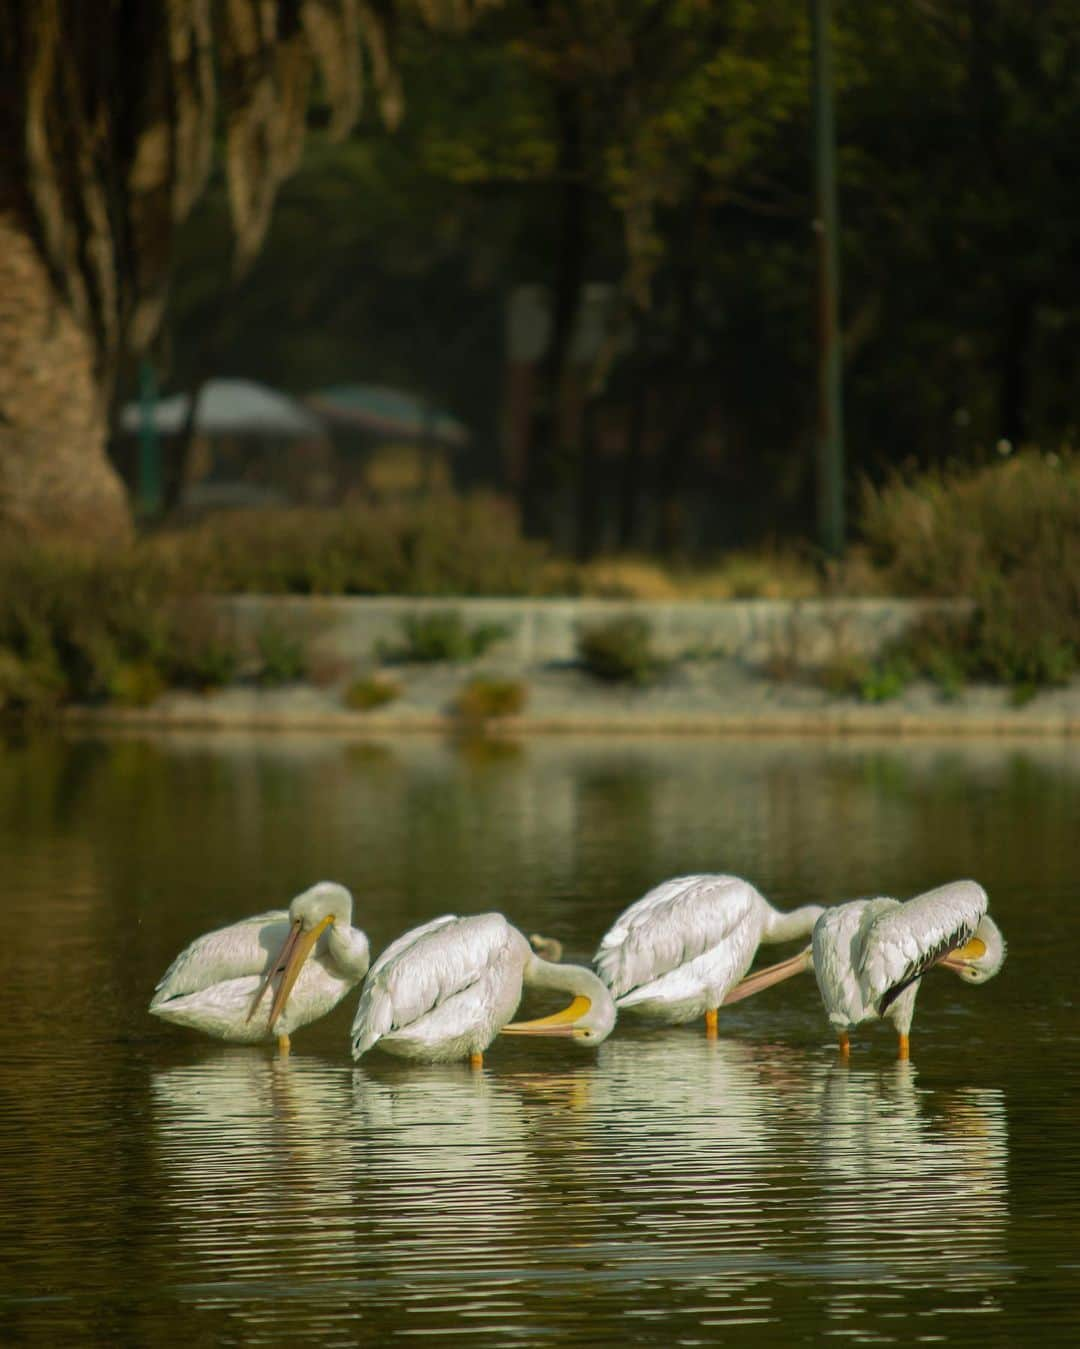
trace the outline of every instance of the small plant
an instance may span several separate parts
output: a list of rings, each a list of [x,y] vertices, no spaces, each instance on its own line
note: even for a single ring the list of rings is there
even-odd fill
[[[358,679],[349,684],[344,693],[344,700],[347,706],[357,711],[369,711],[395,700],[401,695],[401,688],[396,682],[385,677],[377,675]]]
[[[441,610],[407,617],[402,621],[401,628],[404,640],[402,645],[380,651],[384,657],[406,662],[435,662],[439,661],[466,662],[480,657],[495,643],[507,635],[507,627],[499,624],[486,624],[469,628],[458,610]]]
[[[646,621],[638,617],[628,616],[583,628],[578,635],[578,654],[583,667],[595,677],[610,682],[625,682],[643,686],[653,682],[662,671],[664,664],[653,651],[650,627]]]
[[[123,662],[116,666],[110,678],[108,692],[110,701],[124,707],[145,707],[154,702],[165,691],[165,682],[160,671],[148,659],[129,662]]]
[[[836,697],[857,696],[872,673],[870,662],[864,657],[845,652],[841,652],[817,670],[817,680],[828,693]]]
[[[901,696],[908,685],[914,677],[915,671],[907,660],[896,655],[872,666],[861,683],[858,692],[862,701],[877,703],[888,701]]]
[[[856,697],[865,702],[880,703],[900,696],[916,674],[915,666],[901,649],[893,649],[884,654],[880,660],[872,661],[863,656],[844,652],[818,670],[818,681],[831,695]]]
[[[259,630],[256,641],[260,663],[260,668],[257,676],[260,683],[269,686],[277,686],[302,679],[307,675],[309,664],[307,652],[301,640],[285,632],[275,624],[269,622]]]
[[[459,694],[455,703],[455,710],[458,716],[466,721],[475,723],[518,715],[523,709],[527,700],[527,687],[520,680],[479,677],[470,682]]]

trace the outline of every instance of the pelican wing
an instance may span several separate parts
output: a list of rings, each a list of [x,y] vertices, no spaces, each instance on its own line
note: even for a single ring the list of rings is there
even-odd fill
[[[755,888],[737,877],[722,875],[695,875],[671,879],[655,887],[624,911],[602,940],[593,961],[598,974],[617,998],[676,969],[726,941],[764,904]]]
[[[528,947],[524,940],[499,913],[460,918],[447,915],[403,935],[382,953],[369,973],[360,998],[352,1028],[354,1054],[358,1057],[389,1032],[408,1026],[462,992],[491,977],[495,968],[512,961],[515,956],[523,963]]]
[[[281,947],[289,931],[289,915],[286,909],[263,913],[200,936],[177,956],[156,986],[151,1009],[171,999],[198,992],[225,981],[265,973],[268,962]]]
[[[974,934],[987,907],[986,892],[975,881],[965,880],[950,883],[915,897],[879,916],[866,931],[855,965],[864,1001],[882,1015],[903,991],[951,950],[965,944]]]

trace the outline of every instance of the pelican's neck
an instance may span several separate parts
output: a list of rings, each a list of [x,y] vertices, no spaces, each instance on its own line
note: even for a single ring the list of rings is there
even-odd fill
[[[572,964],[552,963],[533,953],[527,961],[523,971],[523,981],[529,987],[555,990],[583,996],[595,1003],[610,1000],[610,991],[592,971],[583,966]]]
[[[817,920],[825,910],[819,905],[806,905],[789,912],[783,912],[768,905],[762,932],[761,941],[769,943],[776,943],[804,938],[810,934]]]
[[[332,959],[347,977],[358,980],[366,975],[370,962],[370,949],[366,935],[346,921],[342,920],[331,924],[327,934],[327,948]]]

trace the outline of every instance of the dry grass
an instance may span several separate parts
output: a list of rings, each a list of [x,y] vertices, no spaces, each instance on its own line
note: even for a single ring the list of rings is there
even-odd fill
[[[813,566],[793,553],[764,551],[759,553],[734,552],[705,568],[670,568],[649,559],[634,557],[600,559],[584,565],[580,572],[580,587],[583,594],[602,597],[650,601],[719,600],[755,598],[788,599],[809,597],[822,593],[821,578]]]
[[[943,633],[918,636],[919,666],[932,662],[966,677],[991,678],[1022,688],[1065,682],[1080,666],[1080,457],[1068,450],[1047,455],[1028,449],[1008,459],[974,468],[930,473],[863,492],[862,527],[873,560],[887,578],[893,593],[968,596],[977,602],[973,620]]]
[[[455,702],[455,712],[462,721],[473,724],[514,716],[522,713],[527,701],[527,687],[521,680],[486,677],[477,677],[469,682],[460,692]]]

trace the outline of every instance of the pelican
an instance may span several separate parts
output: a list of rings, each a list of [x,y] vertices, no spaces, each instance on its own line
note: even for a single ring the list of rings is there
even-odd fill
[[[593,962],[600,977],[610,989],[618,1008],[659,1018],[670,1024],[686,1022],[704,1014],[709,1037],[717,1034],[717,1010],[730,990],[748,970],[760,942],[775,943],[807,937],[823,910],[819,905],[808,905],[786,913],[775,909],[751,884],[735,876],[706,874],[680,877],[662,882],[625,910],[602,939]]]
[[[444,915],[404,934],[379,956],[365,982],[352,1027],[352,1050],[357,1060],[376,1044],[391,1054],[431,1062],[447,1062],[468,1056],[473,1067],[482,1066],[483,1053],[498,1033],[568,1037],[593,1045],[605,1039],[615,1025],[616,1009],[604,984],[586,967],[551,963],[537,954],[519,931],[497,912],[467,917]],[[525,987],[554,989],[574,995],[566,1009],[536,1020],[510,1023]]]
[[[352,898],[345,886],[321,881],[293,899],[287,910],[273,910],[204,934],[178,955],[156,987],[149,1011],[165,1020],[192,1027],[220,1039],[251,1044],[276,1037],[282,1054],[289,1052],[291,1032],[327,1013],[364,977],[370,963],[369,944],[363,932],[351,925]],[[277,974],[280,979],[266,1015],[260,1008],[265,995]]]
[[[825,910],[814,926],[811,946],[796,956],[745,978],[724,999],[731,1003],[809,968],[813,968],[829,1020],[837,1030],[840,1052],[846,1058],[850,1052],[849,1030],[866,1021],[888,1016],[898,1033],[898,1058],[907,1059],[910,1053],[909,1034],[920,977],[934,965],[949,969],[969,983],[982,984],[998,973],[1005,958],[1005,942],[999,929],[987,913],[987,894],[975,881],[954,881],[903,902],[887,897],[855,900]]]

